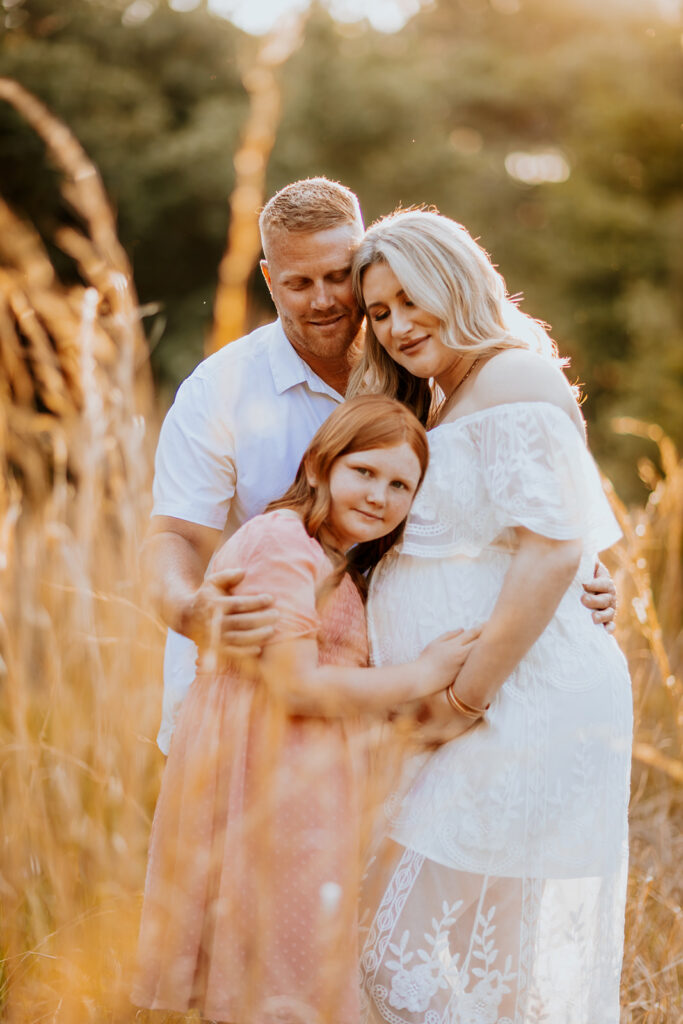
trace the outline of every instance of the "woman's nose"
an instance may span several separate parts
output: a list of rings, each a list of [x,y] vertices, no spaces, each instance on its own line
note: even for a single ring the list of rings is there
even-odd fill
[[[398,310],[392,314],[391,326],[393,335],[399,338],[409,334],[412,328],[412,322],[410,317],[405,310]]]

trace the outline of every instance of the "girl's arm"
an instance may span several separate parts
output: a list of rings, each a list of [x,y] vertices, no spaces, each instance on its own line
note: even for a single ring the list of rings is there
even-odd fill
[[[468,704],[483,709],[494,697],[504,682],[549,624],[565,592],[574,578],[580,562],[582,545],[580,540],[553,540],[532,532],[525,528],[516,527],[519,546],[512,560],[491,616],[482,628],[480,638],[473,646],[458,676],[454,692]],[[430,713],[429,723],[421,731],[421,738],[427,742],[444,742],[460,734],[473,723],[457,713],[442,694],[428,701]]]
[[[421,698],[444,689],[454,680],[480,633],[478,629],[460,630],[445,634],[428,645],[419,657],[412,662],[393,666],[370,668],[318,664],[318,647],[315,638],[305,638],[274,643],[265,648],[259,664],[264,681],[274,694],[284,701],[293,714],[336,717],[361,713],[386,713],[396,705]]]

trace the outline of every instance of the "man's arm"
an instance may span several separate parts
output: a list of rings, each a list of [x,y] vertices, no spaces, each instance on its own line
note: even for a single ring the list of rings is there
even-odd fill
[[[216,643],[226,652],[233,648],[236,656],[257,656],[266,640],[272,635],[277,613],[272,607],[272,597],[267,594],[248,596],[231,596],[230,591],[243,577],[244,573],[237,569],[205,574],[210,559],[221,538],[220,530],[168,516],[153,516],[142,552],[143,571],[149,596],[160,617],[169,627],[193,640],[200,649]]]

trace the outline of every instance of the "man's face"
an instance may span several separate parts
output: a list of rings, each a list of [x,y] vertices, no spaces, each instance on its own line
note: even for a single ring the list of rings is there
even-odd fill
[[[268,238],[268,259],[262,262],[262,270],[288,340],[304,359],[308,355],[320,358],[339,358],[345,354],[358,333],[363,316],[354,299],[351,286],[351,265],[353,254],[364,234],[360,223],[345,223],[328,229],[310,233],[275,231]]]

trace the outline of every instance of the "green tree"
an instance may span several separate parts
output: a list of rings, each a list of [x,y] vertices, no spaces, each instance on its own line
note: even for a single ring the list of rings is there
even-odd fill
[[[337,25],[322,2],[313,4],[303,44],[282,69],[283,118],[268,172],[269,192],[299,177],[325,172],[357,190],[369,221],[397,205],[427,202],[467,225],[493,255],[513,293],[523,292],[525,309],[550,323],[562,350],[571,356],[574,375],[588,384],[586,410],[596,453],[627,496],[635,496],[639,487],[632,464],[647,442],[615,439],[609,423],[614,415],[633,415],[656,421],[682,444],[681,259],[677,242],[682,224],[679,50],[678,29],[650,8],[605,0],[596,10],[581,0],[441,0],[426,7],[394,35],[371,30],[366,23]],[[217,266],[227,233],[227,200],[233,180],[232,158],[246,110],[237,61],[247,60],[254,40],[203,7],[181,15],[159,0],[147,18],[131,24],[129,3],[98,0],[64,0],[56,14],[51,0],[21,0],[11,6],[0,48],[0,69],[36,92],[72,127],[98,165],[119,212],[121,236],[132,257],[141,300],[161,303],[165,323],[154,351],[154,369],[167,394],[199,358],[212,308]],[[0,187],[7,198],[45,226],[63,214],[36,145],[8,111],[0,111],[0,130],[4,135]],[[513,178],[505,168],[509,153],[549,151],[559,152],[571,171],[566,181],[531,184]],[[256,267],[251,288],[253,323],[272,317],[272,308]]]

